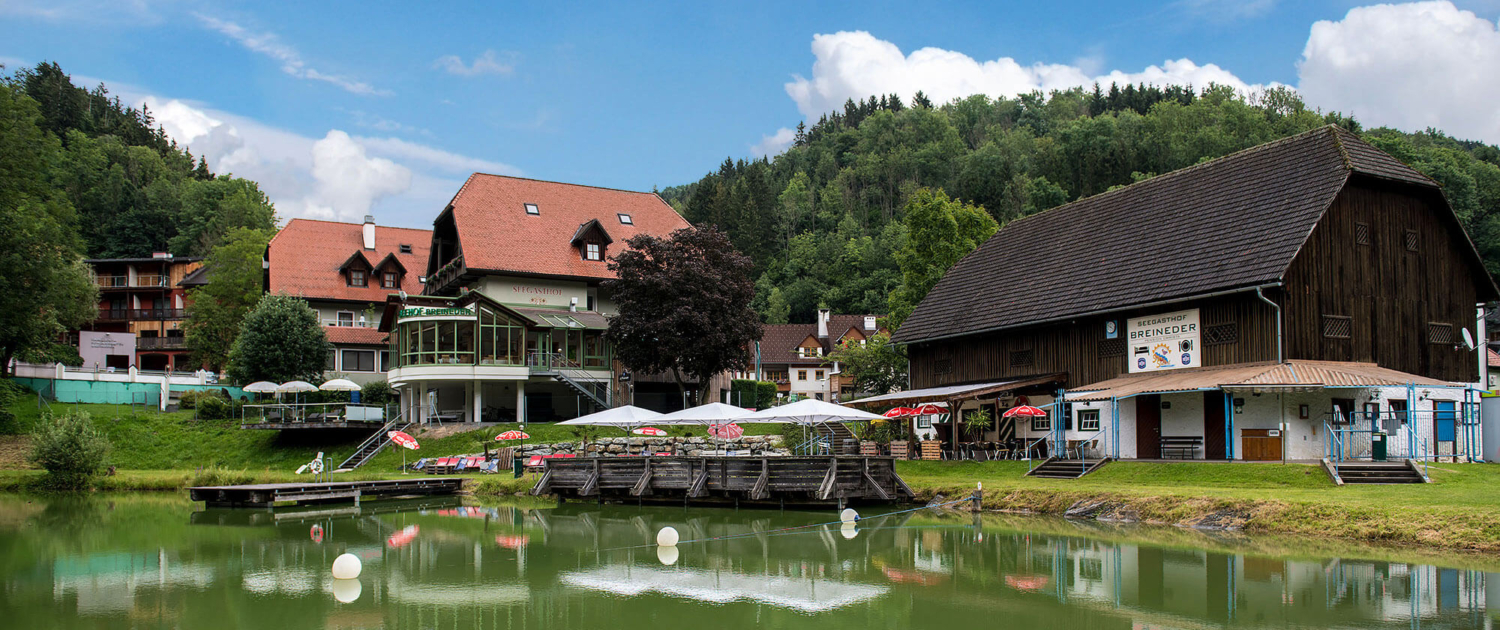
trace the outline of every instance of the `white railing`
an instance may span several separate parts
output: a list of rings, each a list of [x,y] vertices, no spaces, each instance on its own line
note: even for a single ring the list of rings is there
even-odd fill
[[[334,327],[371,328],[378,328],[379,322],[372,322],[365,320],[358,320],[354,321],[334,319],[323,319],[323,326]]]

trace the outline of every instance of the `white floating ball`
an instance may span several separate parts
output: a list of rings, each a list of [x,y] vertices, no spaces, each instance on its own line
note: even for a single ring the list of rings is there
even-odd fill
[[[334,577],[338,579],[351,580],[359,577],[362,570],[362,564],[358,557],[352,554],[344,553],[336,558],[332,566],[332,573]]]
[[[362,590],[362,585],[360,581],[356,579],[335,579],[333,582],[332,591],[336,600],[342,603],[352,603],[360,597]]]
[[[658,532],[656,540],[658,545],[664,547],[674,547],[679,541],[679,535],[675,528],[669,526],[663,528]]]
[[[853,508],[845,508],[840,514],[840,520],[844,523],[852,523],[859,519],[859,515]]]
[[[657,551],[658,559],[664,565],[673,565],[678,560],[679,554],[679,550],[674,546],[659,546]]]
[[[844,522],[841,526],[840,530],[843,538],[853,540],[857,535],[857,529],[855,523],[851,522]]]

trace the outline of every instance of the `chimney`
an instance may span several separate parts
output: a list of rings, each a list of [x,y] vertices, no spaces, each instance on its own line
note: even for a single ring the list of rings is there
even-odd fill
[[[364,219],[363,230],[363,247],[367,250],[375,250],[375,223],[372,215],[366,215]]]
[[[819,309],[817,317],[817,335],[820,339],[829,337],[829,332],[828,327],[830,319],[830,309]]]

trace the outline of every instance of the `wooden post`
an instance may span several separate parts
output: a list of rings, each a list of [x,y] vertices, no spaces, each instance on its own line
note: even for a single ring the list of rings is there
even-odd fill
[[[982,482],[976,484],[976,489],[972,495],[971,506],[971,512],[978,513],[982,511],[982,503],[983,495]]]

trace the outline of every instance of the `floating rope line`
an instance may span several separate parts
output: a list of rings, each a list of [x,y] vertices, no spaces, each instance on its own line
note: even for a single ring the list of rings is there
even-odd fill
[[[681,546],[694,543],[701,543],[752,537],[789,534],[799,530],[832,525],[843,525],[842,519],[834,521],[787,527],[764,531],[679,541],[676,546]],[[944,507],[956,504],[974,501],[976,497],[972,495],[961,499],[902,510],[867,517],[861,516],[852,522],[882,518],[911,512]],[[644,544],[601,549],[596,551],[605,552],[654,547],[660,546],[656,544]]]

